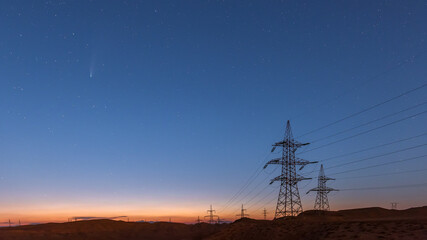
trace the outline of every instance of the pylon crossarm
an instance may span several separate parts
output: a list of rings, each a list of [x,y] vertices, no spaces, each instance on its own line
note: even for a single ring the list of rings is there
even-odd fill
[[[282,158],[276,158],[271,160],[265,164],[264,169],[267,168],[268,165],[273,164],[281,164],[284,162],[280,159]]]
[[[319,176],[319,178],[318,176],[319,180],[327,181],[330,180],[337,180],[334,178],[332,178],[324,176]]]
[[[298,174],[296,174],[296,176],[294,180],[294,181],[298,182],[304,180],[309,180],[313,178],[307,178],[302,176]]]
[[[271,178],[270,184],[274,183],[276,181],[281,181],[282,180],[282,176],[278,176],[276,177],[272,179]]]
[[[299,165],[302,166],[298,169],[301,170],[307,165],[310,164],[318,163],[318,161],[310,161],[299,158],[296,158],[295,165]]]
[[[280,146],[293,145],[297,148],[311,144],[309,143],[301,143],[295,140],[288,141],[288,139],[285,139],[285,140],[278,142],[277,142],[272,145],[273,147],[272,152],[274,151],[276,147]]]
[[[280,146],[284,146],[285,144],[289,144],[288,140],[286,138],[285,140],[278,142],[275,143],[271,146],[275,147]]]
[[[298,182],[304,180],[309,180],[313,178],[308,178],[298,175],[294,178],[289,178],[286,176],[281,175],[271,179],[270,185],[276,181],[280,181],[284,180],[284,181],[288,182],[293,185],[297,184]]]
[[[312,191],[319,191],[319,188],[317,187],[315,188],[311,188],[313,189],[308,190],[306,194],[307,194]]]
[[[340,191],[337,189],[335,189],[327,187],[327,188],[324,189],[328,192],[328,193],[332,191]]]
[[[309,180],[313,178],[300,177],[295,179],[297,183],[298,182],[304,180]]]
[[[311,144],[309,143],[303,143],[295,142],[296,147],[298,148],[304,146]]]

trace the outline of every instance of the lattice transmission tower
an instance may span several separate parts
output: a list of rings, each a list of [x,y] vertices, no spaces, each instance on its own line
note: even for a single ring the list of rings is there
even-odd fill
[[[339,191],[336,189],[334,189],[326,186],[326,182],[329,180],[336,180],[325,176],[323,165],[322,163],[319,173],[318,180],[318,185],[316,188],[310,189],[307,193],[307,194],[312,191],[316,191],[317,193],[314,208],[316,210],[330,211],[330,208],[328,199],[327,194],[332,191]]]
[[[284,140],[273,144],[272,152],[278,147],[282,147],[282,156],[278,158],[273,159],[266,163],[264,169],[271,164],[276,164],[281,165],[281,175],[271,180],[270,184],[276,181],[280,181],[281,183],[275,213],[275,218],[290,216],[296,216],[303,211],[297,183],[300,181],[309,179],[297,174],[296,166],[302,166],[298,169],[300,170],[308,164],[316,163],[317,162],[312,162],[298,158],[295,155],[296,150],[301,147],[310,144],[308,143],[301,143],[295,140],[293,137],[289,120],[288,119]]]
[[[247,210],[248,209],[244,209],[244,207],[242,203],[241,209],[241,213],[236,215],[237,216],[241,218],[241,219],[246,217],[250,215],[245,213]]]
[[[214,224],[219,222],[217,221],[213,218],[218,218],[219,220],[219,216],[213,214],[216,212],[216,211],[212,209],[212,205],[210,205],[210,208],[211,209],[207,210],[208,215],[204,217],[209,219],[208,222],[210,224]]]

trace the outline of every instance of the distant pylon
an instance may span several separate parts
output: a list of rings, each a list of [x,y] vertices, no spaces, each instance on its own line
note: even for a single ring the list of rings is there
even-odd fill
[[[201,222],[199,215],[196,221],[197,223],[201,223]]]
[[[397,204],[399,203],[395,202],[392,202],[391,205],[391,209],[393,210],[397,210]]]
[[[267,212],[265,208],[264,208],[263,212],[264,220],[266,220],[267,214]]]
[[[238,215],[241,219],[247,216],[249,216],[249,214],[247,214],[244,212],[248,210],[244,209],[243,205],[242,203],[241,209],[241,213],[236,215],[237,217]]]
[[[275,218],[278,218],[288,216],[296,216],[303,211],[300,197],[297,185],[299,181],[310,179],[312,178],[306,178],[296,173],[296,165],[302,166],[298,169],[301,170],[306,164],[317,163],[315,162],[311,162],[295,157],[296,150],[301,147],[310,144],[308,143],[301,143],[294,140],[289,120],[288,119],[284,140],[273,144],[272,152],[278,147],[282,147],[282,156],[278,158],[273,159],[266,163],[264,169],[271,164],[276,164],[281,165],[281,175],[271,180],[270,184],[276,181],[281,181],[280,189],[275,212]]]
[[[218,222],[214,220],[215,217],[220,218],[216,215],[213,214],[216,212],[216,211],[212,209],[212,205],[210,205],[210,209],[208,210],[207,211],[208,215],[206,217],[205,215],[205,219],[207,217],[209,218],[208,223],[211,224],[217,223]]]
[[[326,186],[326,182],[329,180],[336,180],[325,176],[323,165],[322,163],[319,173],[318,180],[318,185],[316,188],[310,189],[307,193],[311,191],[316,191],[317,193],[314,208],[316,210],[330,211],[330,208],[328,199],[327,194],[332,191],[339,191],[336,189],[330,188]]]

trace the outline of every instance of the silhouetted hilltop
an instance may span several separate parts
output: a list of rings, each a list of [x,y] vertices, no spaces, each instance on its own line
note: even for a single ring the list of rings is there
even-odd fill
[[[365,208],[353,209],[334,211],[326,211],[309,210],[302,213],[297,218],[309,218],[321,216],[332,220],[335,219],[347,220],[366,219],[375,219],[398,218],[427,218],[427,205],[422,207],[411,208],[404,210],[393,210],[376,207]]]
[[[427,239],[427,207],[412,208],[405,210],[389,210],[377,207],[365,208],[326,212],[312,210],[304,212],[297,217],[287,217],[278,219],[271,221],[248,219],[241,219],[236,221],[223,230],[206,239],[210,240],[289,240],[346,239]]]
[[[88,220],[65,223],[52,223],[36,225],[31,225],[16,227],[10,227],[0,228],[0,240],[78,240],[104,240],[108,239],[113,240],[138,240],[142,239],[153,240],[169,240],[180,239],[195,240],[202,239],[221,230],[224,225],[213,225],[204,223],[192,225],[180,223],[158,222],[154,223],[136,222],[128,222],[109,220]]]
[[[240,219],[230,224],[217,224],[213,225],[205,223],[191,225],[179,223],[159,222],[154,223],[140,222],[128,222],[109,220],[91,220],[63,223],[53,223],[15,227],[8,227],[0,228],[0,240],[140,240],[200,240],[204,239],[211,240],[280,240],[351,239],[427,239],[427,207],[420,207],[403,210],[390,210],[377,207],[365,208],[325,212],[309,210],[296,217],[276,219],[272,221],[266,220],[258,220],[247,218]]]

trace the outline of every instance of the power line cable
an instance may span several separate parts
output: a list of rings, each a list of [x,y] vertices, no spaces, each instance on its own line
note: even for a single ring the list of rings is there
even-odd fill
[[[270,200],[269,202],[264,205],[263,204],[262,206],[255,210],[253,211],[256,212],[260,209],[264,207],[265,207],[265,205],[268,205],[272,203],[278,199],[273,198],[275,199]]]
[[[410,173],[422,172],[427,171],[427,169],[415,169],[417,170],[412,170],[396,172],[385,173],[381,174],[367,175],[362,176],[346,177],[340,177],[340,180],[345,179],[354,179],[365,178],[374,177],[383,176],[394,175]]]
[[[250,209],[251,208],[260,202],[264,200],[270,196],[274,193],[278,192],[277,191],[277,189],[272,189],[274,190],[270,192],[262,198],[258,200],[258,201],[254,203],[249,207],[246,209]],[[278,199],[273,199],[276,200]]]
[[[422,51],[420,52],[414,56],[414,55],[403,60],[383,71],[373,76],[368,78],[364,81],[360,83],[355,87],[350,88],[345,91],[341,94],[325,101],[322,101],[319,105],[318,103],[315,107],[309,108],[312,109],[316,109],[325,104],[330,102],[335,101],[343,96],[344,96],[353,91],[358,87],[366,85],[367,83],[371,83],[379,79],[379,77],[388,73],[405,65],[405,64],[414,62],[414,59],[425,53],[427,51]],[[305,111],[290,119],[291,120],[297,119],[298,118],[311,111],[306,110]]]
[[[367,151],[378,148],[406,141],[410,140],[427,135],[427,133],[423,133],[423,134],[418,135],[407,138],[394,141],[383,144],[370,147],[356,151],[339,155],[319,160],[319,162],[322,162],[330,160],[344,157]]]
[[[335,144],[352,138],[368,133],[385,127],[389,126],[393,124],[398,123],[417,116],[427,113],[427,110],[410,116],[404,117],[406,118],[399,119],[390,123],[385,124],[378,127],[373,128],[359,133],[354,135],[349,136],[335,141],[322,145],[318,147],[307,150],[300,153],[301,154],[302,154],[316,150],[321,148]]]
[[[383,120],[387,118],[391,117],[404,112],[414,109],[423,105],[427,104],[427,101],[420,103],[410,107],[384,116],[370,121],[351,128],[338,132],[328,136],[311,141],[311,144],[339,135],[361,127],[365,126],[378,121]]]
[[[267,180],[274,171],[270,172],[263,180],[264,181],[260,181],[256,187],[255,187],[242,198],[242,200],[249,196],[252,192],[258,188],[263,182],[264,184],[266,179]],[[277,167],[273,170],[277,170],[278,166],[275,166]],[[247,204],[246,202],[245,206]]]
[[[244,205],[248,205],[248,204],[262,193],[267,189],[271,186],[270,185],[266,185],[264,188],[251,198],[246,202],[245,201]],[[270,195],[278,190],[275,188],[274,187],[273,191],[268,194],[269,195]],[[236,211],[232,213],[233,217],[235,213],[239,211]],[[246,209],[250,209],[253,205],[251,205],[251,206]],[[267,197],[265,196],[261,199],[265,199]]]
[[[261,164],[246,182],[239,190],[236,194],[234,194],[230,200],[225,203],[224,207],[217,211],[218,213],[222,212],[230,206],[232,202],[234,202],[246,189],[246,188],[250,186],[255,179],[259,176],[263,169],[262,168],[263,165],[268,156],[272,153],[270,151],[264,158]]]
[[[427,144],[421,144],[419,145],[410,147],[386,153],[374,156],[361,159],[349,162],[336,165],[326,168],[324,169],[330,169],[339,167],[356,163],[360,162],[377,158],[390,155],[397,153],[406,151],[422,147],[427,145]]]
[[[345,173],[353,172],[377,167],[382,166],[398,163],[413,160],[418,159],[427,156],[427,154],[425,155],[414,157],[398,160],[390,162],[383,163],[374,165],[372,165],[360,168],[347,170],[346,171],[338,172],[330,174],[328,175],[337,175]]]
[[[350,191],[367,190],[371,190],[388,189],[404,188],[415,187],[427,187],[427,183],[422,183],[418,184],[414,184],[400,185],[390,186],[374,187],[358,188],[340,189],[340,191]]]
[[[416,91],[421,89],[427,86],[427,83],[424,83],[424,84],[393,97],[369,107],[340,119],[330,123],[299,136],[298,138],[299,138],[326,128],[331,126],[348,119],[356,116],[373,109],[390,102],[409,94]]]

